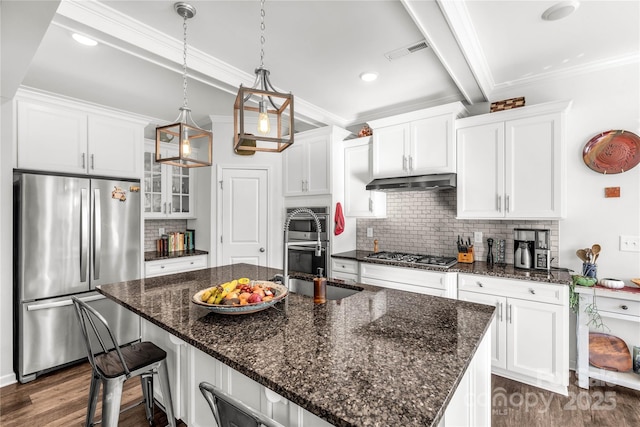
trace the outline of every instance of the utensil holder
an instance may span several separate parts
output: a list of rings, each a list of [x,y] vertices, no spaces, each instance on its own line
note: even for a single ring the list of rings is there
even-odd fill
[[[466,253],[464,252],[459,252],[457,256],[457,259],[459,263],[473,263],[474,261],[474,255],[473,246],[469,246]]]
[[[585,262],[584,264],[583,262],[582,274],[583,276],[588,277],[596,278],[597,276],[597,264],[589,263]]]

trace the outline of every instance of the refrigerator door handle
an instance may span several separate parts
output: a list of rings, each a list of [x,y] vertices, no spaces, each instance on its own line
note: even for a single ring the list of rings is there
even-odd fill
[[[80,282],[84,282],[87,281],[88,260],[89,236],[89,206],[87,189],[83,188],[81,191],[80,218]]]
[[[35,311],[48,309],[61,307],[73,305],[73,301],[70,299],[64,299],[66,300],[57,301],[49,303],[43,303],[27,304],[27,311]],[[98,294],[87,297],[80,298],[81,301],[89,303],[94,301],[101,300],[106,298],[103,294]]]
[[[100,189],[94,189],[94,198],[93,200],[94,204],[93,215],[94,213],[93,224],[94,237],[93,242],[93,264],[94,280],[98,280],[100,277],[100,268],[101,248],[102,244],[101,240],[101,214]]]

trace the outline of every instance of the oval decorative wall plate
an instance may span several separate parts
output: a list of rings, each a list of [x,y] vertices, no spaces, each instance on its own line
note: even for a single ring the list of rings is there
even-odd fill
[[[586,144],[583,150],[583,158],[586,165],[594,171],[605,174],[615,174],[622,173],[631,169],[640,163],[640,137],[632,132],[621,130],[611,130],[599,134],[590,139]]]

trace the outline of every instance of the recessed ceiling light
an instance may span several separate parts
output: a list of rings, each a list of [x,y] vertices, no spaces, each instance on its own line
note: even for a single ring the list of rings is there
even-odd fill
[[[550,7],[542,13],[542,20],[552,21],[559,20],[564,18],[576,11],[580,4],[578,0],[574,0],[572,1],[564,1],[556,4]]]
[[[364,72],[360,74],[360,79],[366,82],[370,82],[375,81],[378,77],[378,73],[374,72]]]
[[[88,46],[95,46],[98,44],[97,41],[83,35],[76,33],[72,33],[72,38],[79,43]]]

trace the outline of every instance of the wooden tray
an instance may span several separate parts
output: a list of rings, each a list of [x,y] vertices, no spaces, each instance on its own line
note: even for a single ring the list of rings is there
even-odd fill
[[[598,368],[614,371],[625,372],[632,369],[632,359],[625,341],[618,337],[603,333],[589,332],[589,360],[590,364]]]

